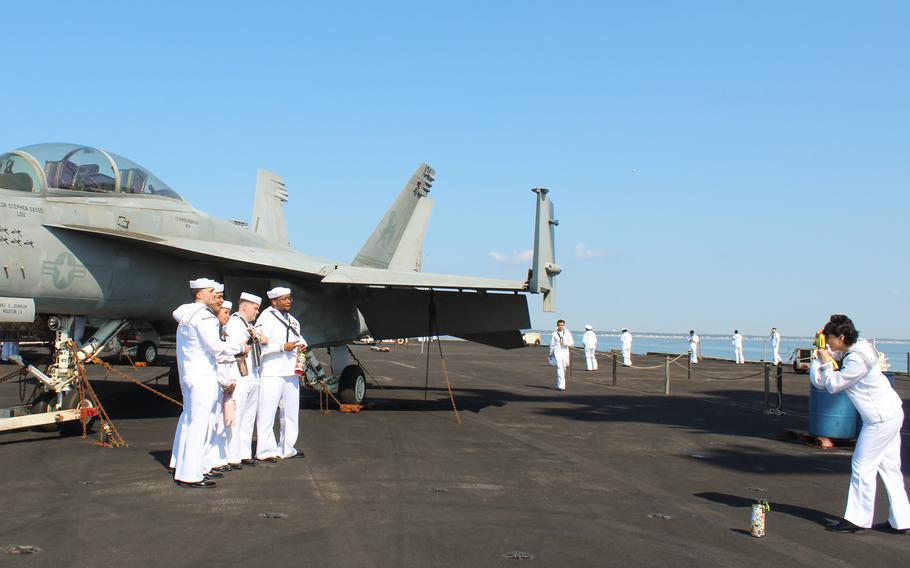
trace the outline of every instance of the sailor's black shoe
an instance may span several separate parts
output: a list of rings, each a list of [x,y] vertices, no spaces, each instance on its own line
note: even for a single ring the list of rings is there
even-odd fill
[[[178,480],[175,480],[175,482],[179,487],[190,488],[212,488],[216,486],[216,482],[205,480],[198,482],[186,482]]]
[[[878,523],[872,526],[873,530],[884,532],[892,534],[904,534],[902,535],[910,534],[910,529],[896,529],[891,526],[889,522],[885,521],[887,522]]]
[[[832,532],[847,533],[852,533],[857,534],[865,532],[865,528],[858,526],[846,520],[843,520],[837,523],[828,525],[825,529]]]

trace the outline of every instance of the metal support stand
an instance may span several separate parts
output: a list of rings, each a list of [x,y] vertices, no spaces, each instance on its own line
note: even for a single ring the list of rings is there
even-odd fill
[[[692,377],[691,363],[692,365],[691,357],[687,359],[687,378],[690,382]]]
[[[782,365],[776,365],[777,401],[776,406],[772,406],[770,400],[771,396],[770,391],[770,364],[766,362],[764,365],[764,396],[765,400],[763,413],[767,415],[782,415],[785,413],[781,410],[782,402],[782,383],[783,369]]]
[[[616,350],[611,350],[612,357],[612,385],[615,386],[617,385],[617,365]]]
[[[664,395],[670,395],[670,357],[666,355],[665,360],[665,376]]]

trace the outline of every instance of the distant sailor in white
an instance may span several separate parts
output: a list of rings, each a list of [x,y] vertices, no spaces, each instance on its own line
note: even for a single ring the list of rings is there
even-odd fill
[[[200,278],[189,282],[194,302],[182,305],[172,313],[178,323],[176,348],[177,364],[184,403],[183,410],[179,420],[173,448],[174,479],[178,485],[186,487],[213,487],[215,483],[205,479],[203,462],[207,435],[218,396],[218,386],[216,366],[219,357],[245,352],[246,347],[221,341],[218,321],[213,310],[218,307],[214,290],[215,282],[209,279]]]
[[[565,328],[565,321],[561,319],[557,321],[557,328],[552,334],[550,344],[549,357],[549,361],[551,365],[556,367],[557,374],[555,388],[563,392],[566,388],[565,372],[570,364],[570,348],[574,346],[574,339],[570,331]]]
[[[299,401],[299,379],[295,372],[296,354],[308,344],[301,334],[300,322],[289,313],[293,302],[290,289],[285,287],[275,287],[267,293],[272,305],[262,312],[256,322],[256,328],[268,337],[268,343],[262,347],[262,361],[257,429],[257,447],[256,458],[260,460],[276,461],[280,458],[304,457],[295,447],[298,435]],[[280,437],[276,444],[274,429],[275,413],[280,407]]]
[[[596,371],[598,367],[596,356],[597,341],[597,337],[591,325],[585,325],[586,332],[583,335],[582,341],[584,348],[586,367],[586,371]]]
[[[621,340],[623,361],[623,366],[632,366],[631,359],[632,341],[633,339],[631,334],[627,328],[622,328]]]
[[[734,330],[734,333],[732,337],[732,344],[734,348],[735,354],[735,364],[744,364],[743,345],[743,337],[738,330]]]
[[[780,364],[782,361],[780,354],[780,347],[781,337],[779,333],[776,328],[772,328],[769,337],[769,341],[773,359],[773,364],[776,365]]]
[[[880,476],[887,492],[890,504],[888,522],[874,527],[885,531],[906,533],[910,526],[910,507],[901,470],[901,429],[904,419],[901,399],[882,372],[877,352],[866,340],[860,339],[852,321],[846,315],[833,315],[823,329],[828,348],[835,353],[844,353],[840,370],[835,370],[830,353],[824,349],[817,349],[817,359],[810,370],[810,378],[815,386],[831,393],[844,392],[856,408],[863,423],[853,454],[851,479],[843,521],[827,529],[838,532],[859,532],[872,526],[877,481],[876,476]]]
[[[251,349],[246,358],[246,375],[242,374],[242,370],[238,364],[232,368],[236,385],[232,396],[235,415],[233,423],[228,430],[228,461],[233,467],[237,464],[254,465],[252,457],[252,438],[255,426],[259,401],[260,379],[260,369],[262,358],[262,346],[268,342],[266,336],[254,328],[253,324],[258,316],[262,299],[254,294],[245,292],[240,295],[237,312],[231,315],[226,327],[228,337],[249,339]]]
[[[694,330],[690,330],[690,334],[688,340],[688,345],[689,355],[691,363],[698,363],[698,345],[700,341],[699,337],[695,334]]]

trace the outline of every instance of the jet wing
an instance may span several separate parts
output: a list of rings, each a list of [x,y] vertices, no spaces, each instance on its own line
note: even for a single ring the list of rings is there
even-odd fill
[[[206,258],[216,261],[232,260],[238,268],[268,269],[274,272],[282,272],[321,278],[335,267],[332,261],[304,255],[292,249],[283,250],[250,245],[208,241],[196,239],[173,237],[162,237],[130,231],[115,230],[83,225],[46,223],[45,227],[129,241],[145,246],[166,250],[172,253],[193,258]]]
[[[456,275],[451,275],[409,271],[399,271],[375,268],[341,265],[329,273],[321,282],[328,284],[338,284],[414,288],[434,288],[513,291],[527,291],[528,286],[527,282]]]
[[[347,266],[340,266],[321,280],[325,283],[351,286],[351,298],[362,314],[371,334],[378,339],[421,336],[450,335],[501,348],[512,348],[525,346],[519,330],[530,328],[526,295],[518,293],[527,291],[527,282],[472,277]]]

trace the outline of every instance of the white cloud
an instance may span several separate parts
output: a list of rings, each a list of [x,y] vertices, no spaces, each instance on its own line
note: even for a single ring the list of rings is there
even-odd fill
[[[598,251],[587,248],[584,243],[578,242],[575,249],[576,257],[579,258],[603,258],[607,256],[606,251]]]
[[[508,264],[521,264],[529,262],[533,259],[533,252],[530,248],[526,250],[507,254],[494,251],[489,253],[490,257],[497,262]]]

